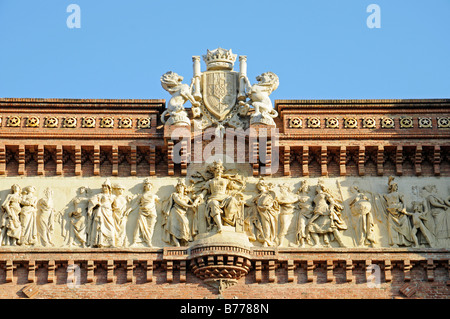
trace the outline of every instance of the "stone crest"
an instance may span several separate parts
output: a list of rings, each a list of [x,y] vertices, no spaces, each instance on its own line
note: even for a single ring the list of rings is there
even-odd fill
[[[221,130],[227,127],[247,129],[251,124],[261,124],[271,126],[276,126],[273,120],[278,114],[273,108],[269,95],[278,87],[279,81],[277,76],[271,72],[265,72],[256,78],[257,84],[251,85],[247,75],[247,56],[239,56],[239,73],[233,69],[238,56],[228,49],[218,48],[214,50],[207,50],[207,54],[203,55],[203,59],[206,65],[206,71],[201,72],[200,56],[193,56],[193,77],[190,85],[182,84],[183,77],[169,71],[161,78],[162,86],[173,96],[168,103],[167,109],[161,118],[162,122],[169,125],[185,125],[190,122],[195,128],[202,130],[212,126]],[[191,104],[192,121],[185,116],[186,112],[183,105],[189,100]],[[176,76],[169,87],[167,79],[170,75],[172,77]],[[164,119],[168,114],[169,120]]]

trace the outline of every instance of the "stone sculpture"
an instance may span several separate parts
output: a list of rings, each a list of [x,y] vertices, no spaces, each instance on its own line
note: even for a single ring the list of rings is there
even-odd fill
[[[300,196],[292,193],[292,188],[289,184],[283,183],[285,184],[279,185],[280,193],[277,199],[278,204],[280,209],[278,219],[279,219],[278,242],[278,246],[283,246],[288,232],[290,228],[294,215],[295,204],[300,200]]]
[[[279,86],[279,80],[277,75],[271,72],[264,73],[256,78],[257,82],[252,86],[247,76],[247,56],[239,56],[240,67],[238,72],[232,70],[238,56],[231,51],[219,47],[214,50],[208,50],[203,59],[206,65],[206,71],[201,72],[200,65],[200,56],[193,56],[193,76],[190,86],[181,83],[184,78],[173,72],[167,72],[161,78],[161,84],[172,96],[167,106],[167,110],[161,115],[161,121],[169,125],[191,125],[183,106],[188,100],[192,103],[192,121],[194,128],[202,130],[214,126],[219,135],[223,133],[226,127],[247,129],[251,123],[274,126],[273,118],[278,115],[274,109],[269,96]],[[249,112],[251,107],[255,109],[253,113]],[[169,120],[165,120],[166,115],[170,116]]]
[[[262,124],[275,126],[274,118],[278,116],[277,111],[273,109],[273,105],[269,96],[274,91],[278,88],[279,82],[278,76],[272,72],[266,72],[256,77],[257,83],[252,85],[251,85],[247,76],[243,76],[246,88],[247,96],[251,99],[247,102],[241,101],[238,103],[242,106],[241,114],[246,114],[252,105],[255,111],[251,116],[250,124]]]
[[[400,192],[393,176],[388,179],[388,193],[363,190],[353,184],[348,186],[347,192],[343,192],[337,181],[340,196],[330,190],[323,179],[319,179],[315,187],[310,188],[305,180],[301,180],[299,190],[295,194],[291,183],[274,184],[267,178],[260,178],[254,182],[255,190],[247,185],[247,180],[236,170],[226,169],[220,160],[207,165],[206,169],[197,171],[190,175],[188,187],[183,179],[178,180],[174,190],[158,207],[159,197],[153,191],[151,179],[144,179],[142,191],[137,188],[137,194],[128,195],[123,185],[105,180],[99,193],[93,195],[87,186],[78,187],[76,196],[56,214],[54,209],[61,203],[49,187],[42,188],[42,197],[38,200],[35,186],[21,187],[14,183],[1,205],[0,220],[0,246],[88,247],[101,248],[153,246],[188,246],[218,239],[224,242],[230,240],[250,246],[249,239],[255,246],[278,247],[331,247],[334,241],[339,247],[382,247],[445,248],[450,247],[450,200],[440,195],[436,186],[432,184],[424,186],[413,185],[411,198]],[[161,227],[155,232],[159,235],[154,238],[156,220],[161,217]],[[59,226],[62,232],[55,232],[55,226]]]
[[[437,195],[437,188],[433,185],[428,185],[422,188],[422,194],[426,201],[427,208],[429,211],[432,218],[429,222],[429,226],[431,230],[435,237],[436,245],[439,247],[450,247],[450,204],[449,199],[445,200],[441,198]]]
[[[153,187],[149,178],[144,180],[143,193],[138,195],[134,199],[137,204],[139,208],[138,218],[136,226],[134,231],[133,238],[132,246],[136,246],[140,243],[143,243],[152,248],[152,239],[155,226],[157,218],[156,203],[159,202],[159,197],[151,192]]]
[[[21,232],[20,239],[18,242],[19,245],[33,245],[37,242],[36,210],[37,212],[37,197],[35,196],[36,188],[33,186],[26,186],[22,192],[22,196],[20,201],[21,209],[19,216],[21,225]]]
[[[374,236],[374,220],[372,214],[372,205],[369,198],[356,186],[352,186],[355,194],[350,203],[351,212],[353,216],[356,220],[355,226],[356,240],[357,245],[373,246],[376,242]]]
[[[306,226],[313,215],[313,198],[308,195],[309,187],[307,184],[306,180],[303,180],[299,189],[297,193],[299,197],[298,206],[298,217],[296,239],[296,243],[301,247],[305,246],[306,241],[311,242],[311,239],[306,230]]]
[[[343,208],[339,200],[337,200],[327,188],[319,181],[316,187],[316,194],[313,201],[314,204],[313,215],[306,226],[307,236],[310,235],[314,242],[309,241],[308,243],[315,246],[321,246],[319,235],[323,238],[324,245],[329,247],[331,236],[335,239],[341,247],[345,247],[345,246],[341,239],[339,231],[347,229],[347,226],[341,215]]]
[[[114,196],[112,193],[112,185],[108,178],[102,185],[102,192],[90,198],[87,211],[88,221],[87,225],[88,239],[88,246],[101,248],[104,247],[116,247],[115,239],[116,235],[112,206],[114,200]]]
[[[177,185],[175,186],[176,192],[171,194],[169,198],[163,203],[162,212],[164,217],[163,224],[163,240],[168,243],[174,246],[185,246],[188,242],[192,240],[190,223],[187,214],[189,209],[194,207],[192,199],[187,194],[187,187],[182,179],[179,179]]]
[[[37,226],[37,232],[40,242],[44,247],[49,246],[54,246],[52,239],[54,228],[54,224],[55,214],[53,196],[53,191],[47,187],[44,191],[44,197],[40,199],[37,203],[37,216],[36,220]]]
[[[172,95],[171,99],[167,102],[167,109],[161,115],[161,122],[170,125],[190,125],[190,121],[185,110],[184,105],[188,100],[192,103],[192,105],[197,107],[200,106],[200,103],[196,101],[192,95],[193,82],[191,86],[182,83],[183,77],[173,72],[170,71],[161,76],[161,81],[162,87]],[[169,119],[166,121],[165,119],[166,115],[169,115]]]
[[[389,241],[389,245],[394,247],[403,246],[411,246],[413,241],[411,224],[408,216],[409,214],[406,210],[406,205],[404,201],[404,195],[398,192],[398,184],[394,182],[394,177],[390,176],[388,183],[388,194],[383,195],[386,204],[387,222],[387,228]]]
[[[431,231],[433,225],[429,222],[432,218],[428,209],[427,204],[423,201],[412,201],[412,211],[411,215],[412,223],[412,237],[414,242],[414,246],[417,247],[421,246],[422,244],[429,245],[429,247],[435,247],[435,239],[433,234]]]
[[[278,216],[280,208],[277,199],[275,192],[273,191],[274,187],[273,183],[268,183],[261,177],[256,186],[259,192],[259,193],[254,199],[255,207],[258,213],[261,223],[262,228],[263,246],[276,246],[277,242],[278,224]]]
[[[3,246],[15,246],[20,239],[21,231],[21,223],[19,217],[21,210],[21,189],[19,185],[15,184],[11,186],[11,193],[7,195],[7,196],[2,205],[2,214],[0,218],[0,244]]]
[[[124,195],[124,187],[120,184],[117,183],[112,185],[112,187],[115,197],[112,204],[113,215],[115,224],[116,240],[117,246],[122,247],[126,246],[126,228],[127,218],[132,209],[128,207],[131,198]]]
[[[214,161],[207,169],[207,174],[203,175],[199,172],[193,175],[193,182],[197,184],[198,190],[195,197],[194,206],[198,206],[194,228],[194,234],[213,231],[222,232],[224,226],[230,226],[234,228],[243,226],[243,208],[242,195],[241,191],[245,188],[245,182],[242,177],[236,174],[224,174],[224,167],[221,161]]]
[[[82,186],[77,189],[77,196],[73,198],[70,202],[58,215],[59,221],[62,227],[62,233],[64,237],[65,241],[69,246],[73,246],[77,245],[83,247],[87,246],[87,234],[86,230],[87,218],[87,210],[88,202],[90,194],[90,189],[86,187]],[[63,217],[65,211],[67,211],[68,222],[65,222],[65,219]]]

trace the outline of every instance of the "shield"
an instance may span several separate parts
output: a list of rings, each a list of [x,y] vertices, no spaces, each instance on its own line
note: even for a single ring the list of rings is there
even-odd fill
[[[218,70],[214,71],[207,71],[202,73],[202,92],[204,105],[219,121],[224,119],[236,104],[238,83],[238,74],[237,72],[222,70]]]

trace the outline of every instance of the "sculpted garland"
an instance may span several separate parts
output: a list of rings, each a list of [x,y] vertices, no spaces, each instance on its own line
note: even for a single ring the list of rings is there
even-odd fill
[[[436,186],[428,185],[419,190],[413,186],[413,193],[416,199],[407,205],[404,194],[399,193],[394,177],[389,178],[386,193],[374,193],[355,186],[350,188],[350,197],[344,200],[339,182],[337,186],[338,192],[332,192],[321,179],[314,185],[309,185],[303,179],[297,192],[287,183],[276,185],[261,178],[254,184],[257,193],[253,195],[245,178],[233,170],[226,170],[220,160],[208,166],[206,170],[192,174],[187,185],[184,179],[179,179],[169,197],[161,199],[155,194],[150,179],[144,179],[140,194],[126,195],[124,186],[105,180],[98,195],[86,187],[79,187],[74,198],[60,211],[54,210],[54,191],[46,187],[43,198],[37,199],[35,187],[29,186],[22,188],[15,183],[1,205],[0,220],[0,246],[32,246],[54,247],[54,233],[56,226],[61,227],[62,247],[152,247],[157,219],[161,219],[159,235],[161,240],[170,246],[188,246],[199,236],[205,237],[227,233],[243,233],[256,245],[275,247],[329,247],[333,246],[342,247],[369,247],[380,246],[376,234],[376,227],[384,228],[389,247],[420,247],[443,248],[450,247],[450,198],[444,199],[438,196]],[[126,226],[131,212],[137,215],[132,236],[127,236]],[[353,240],[351,245],[343,239],[349,237]]]

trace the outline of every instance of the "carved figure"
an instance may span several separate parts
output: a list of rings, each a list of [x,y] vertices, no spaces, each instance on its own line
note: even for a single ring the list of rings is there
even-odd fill
[[[161,83],[163,88],[172,95],[171,99],[167,103],[167,110],[164,111],[161,116],[161,121],[164,125],[166,122],[165,118],[168,114],[170,117],[167,123],[171,125],[178,124],[183,124],[190,125],[190,121],[184,108],[184,104],[189,100],[194,107],[199,107],[200,103],[196,100],[192,94],[192,90],[194,81],[192,82],[190,86],[182,83],[183,77],[171,71],[170,71],[161,76]]]
[[[171,194],[169,198],[163,203],[162,213],[164,217],[163,226],[164,233],[163,234],[163,240],[168,243],[175,246],[185,246],[188,242],[192,240],[188,217],[187,216],[188,208],[194,208],[193,202],[189,196],[187,196],[187,188],[183,180],[179,179],[176,187],[176,192]]]
[[[71,246],[78,245],[82,247],[85,247],[87,243],[87,208],[90,195],[90,189],[83,186],[77,189],[77,194],[69,203],[66,207],[58,213],[58,219],[61,224],[62,234],[67,245]],[[68,221],[63,217],[65,211],[67,211]]]
[[[21,205],[20,219],[21,225],[21,235],[18,244],[23,245],[35,245],[37,238],[36,213],[37,198],[34,194],[36,190],[34,186],[29,186],[24,188],[22,192]]]
[[[374,226],[375,226],[372,214],[372,205],[369,199],[357,186],[353,186],[353,189],[356,193],[351,201],[349,205],[350,206],[352,215],[356,218],[356,225],[355,230],[357,238],[356,239],[357,244],[360,245],[373,246],[376,242],[374,236]]]
[[[427,244],[431,247],[435,247],[435,241],[434,236],[428,227],[431,226],[429,222],[432,218],[429,213],[427,205],[425,201],[412,201],[413,208],[413,212],[411,213],[412,225],[412,237],[414,241],[414,246],[418,247],[422,244]]]
[[[155,225],[157,220],[156,203],[159,202],[159,197],[151,192],[153,187],[149,179],[144,179],[143,193],[139,195],[135,198],[136,202],[139,206],[139,213],[137,222],[133,236],[132,246],[135,246],[139,243],[144,242],[147,246],[152,247],[152,239]]]
[[[397,183],[394,183],[394,177],[390,176],[388,183],[388,194],[383,195],[386,203],[387,217],[387,224],[389,245],[394,247],[403,246],[411,246],[413,241],[411,224],[408,217],[409,214],[406,210],[406,206],[404,200],[404,196],[398,192],[398,187]]]
[[[437,191],[436,186],[432,185],[427,185],[422,189],[422,193],[426,200],[427,208],[430,212],[431,217],[432,215],[433,222],[429,221],[432,226],[432,231],[435,236],[435,243],[437,247],[448,247],[450,244],[450,202],[441,198],[437,195]]]
[[[194,201],[194,206],[198,206],[196,225],[194,225],[194,232],[198,233],[205,229],[201,224],[203,223],[202,219],[206,220],[206,229],[207,233],[215,227],[219,233],[223,231],[223,226],[229,226],[236,227],[242,223],[243,217],[243,196],[241,191],[245,186],[245,181],[238,175],[223,174],[224,167],[221,161],[215,161],[207,167],[208,173],[212,173],[212,177],[203,175],[199,173],[192,177],[200,179],[201,187]],[[199,206],[203,203],[203,207]]]
[[[37,229],[38,235],[40,242],[43,246],[54,246],[52,239],[54,229],[54,225],[55,213],[53,199],[53,191],[49,188],[44,189],[44,197],[40,199],[37,203]]]
[[[130,197],[124,195],[124,188],[121,184],[117,184],[117,183],[112,185],[113,192],[115,196],[112,205],[113,215],[115,223],[116,239],[116,244],[120,247],[124,247],[126,243],[126,228],[127,218],[132,209],[128,207],[129,200],[130,202]]]
[[[102,185],[102,190],[100,194],[95,195],[89,200],[87,213],[89,222],[88,223],[88,246],[95,247],[115,247],[115,226],[112,208],[112,204],[114,200],[114,196],[112,193],[112,187],[108,178]]]
[[[262,227],[263,232],[264,246],[272,246],[276,245],[278,225],[278,216],[280,209],[276,196],[275,192],[273,190],[274,186],[272,183],[268,183],[261,177],[256,186],[259,192],[259,194],[255,197],[254,202],[259,215]]]
[[[308,244],[321,246],[319,235],[323,237],[324,246],[329,246],[330,242],[329,236],[333,236],[336,241],[338,242],[341,247],[345,247],[345,246],[341,239],[339,231],[347,229],[347,226],[341,215],[341,211],[343,210],[343,206],[337,201],[328,189],[320,182],[316,185],[316,194],[313,201],[314,205],[313,215],[310,220],[306,228],[307,230],[307,238],[309,233],[314,241],[313,244],[310,239]]]
[[[19,217],[21,210],[21,189],[19,185],[15,184],[11,186],[11,192],[6,198],[2,204],[2,214],[0,218],[0,245],[6,246],[8,245],[15,246],[20,238],[22,226]]]
[[[311,241],[310,237],[307,231],[306,232],[306,227],[309,221],[313,215],[313,198],[308,195],[309,186],[307,184],[306,180],[303,180],[300,187],[298,191],[299,198],[298,205],[299,215],[298,213],[297,232],[297,243],[300,247],[304,247],[306,241]]]
[[[278,234],[278,245],[282,246],[291,225],[294,215],[294,211],[295,205],[301,198],[297,195],[292,193],[292,186],[287,184],[283,184],[279,186],[280,190],[280,195],[276,198],[279,205],[280,210],[279,214],[279,218],[280,226]]]
[[[271,72],[266,72],[256,77],[257,83],[252,85],[246,75],[241,75],[245,81],[245,84],[247,95],[250,100],[247,102],[241,101],[238,103],[242,106],[241,113],[243,115],[247,113],[251,104],[255,111],[251,116],[251,123],[261,123],[269,125],[275,125],[273,118],[277,117],[278,115],[277,111],[273,109],[273,105],[269,95],[278,88],[279,82],[278,76]]]

